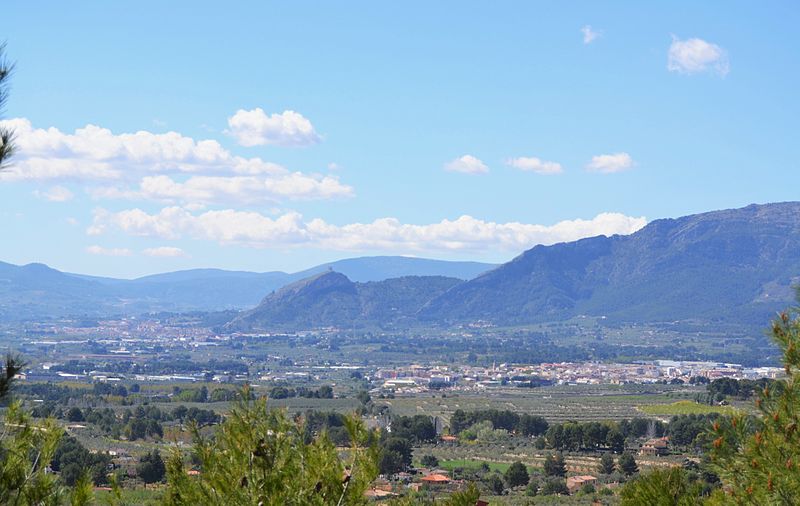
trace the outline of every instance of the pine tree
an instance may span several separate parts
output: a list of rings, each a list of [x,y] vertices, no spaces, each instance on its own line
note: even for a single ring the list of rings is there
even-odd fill
[[[2,119],[3,110],[8,97],[9,83],[14,66],[5,59],[5,44],[0,44],[0,119]],[[0,127],[0,169],[4,168],[7,164],[15,149],[13,141],[13,131],[6,127]]]
[[[346,418],[345,423],[352,444],[346,455],[341,457],[325,432],[307,444],[302,420],[288,419],[285,411],[268,408],[265,399],[253,400],[246,387],[241,399],[218,428],[212,441],[202,437],[195,426],[193,430],[195,441],[193,450],[194,456],[199,462],[200,476],[188,476],[182,453],[175,449],[167,464],[167,490],[164,502],[169,505],[220,505],[237,504],[326,505],[330,504],[349,505],[365,503],[364,492],[377,474],[377,448],[369,443],[371,435],[357,417]]]
[[[566,474],[566,466],[562,454],[559,451],[555,454],[548,454],[543,465],[546,476],[557,476],[564,477]]]
[[[634,474],[638,472],[638,466],[634,457],[631,453],[626,452],[622,454],[618,460],[618,466],[621,472],[629,476]]]
[[[598,471],[603,474],[612,474],[616,468],[614,460],[610,453],[604,453],[600,460],[600,464],[598,466]]]
[[[66,499],[73,506],[83,506],[92,502],[92,490],[91,483],[85,470],[72,489],[68,491],[62,485],[55,474],[45,472],[45,468],[52,460],[64,430],[52,419],[48,419],[41,423],[34,423],[19,402],[11,402],[0,424],[0,504],[51,506],[62,505]],[[9,398],[14,379],[21,367],[21,361],[8,357],[0,375],[0,401]]]
[[[754,419],[742,413],[729,418],[721,418],[715,421],[712,428],[711,460],[715,470],[723,482],[724,496],[718,492],[713,501],[719,503],[748,504],[796,504],[800,494],[800,398],[800,310],[796,308],[780,315],[773,323],[771,331],[774,340],[782,351],[786,380],[776,382],[764,388],[756,402],[761,417]]]
[[[702,503],[701,495],[703,490],[702,484],[698,481],[690,482],[685,469],[674,467],[666,470],[655,469],[633,480],[622,489],[620,506],[638,506],[642,505],[655,506],[694,506]]]
[[[504,478],[509,488],[511,488],[528,484],[530,477],[527,469],[525,465],[518,461],[511,464],[504,474]]]

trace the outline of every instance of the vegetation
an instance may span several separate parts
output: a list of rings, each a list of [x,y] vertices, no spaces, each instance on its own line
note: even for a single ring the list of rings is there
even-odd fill
[[[0,119],[2,119],[3,110],[8,97],[9,83],[14,65],[8,62],[5,58],[5,43],[0,44]],[[14,134],[12,130],[6,127],[0,127],[0,170],[6,167],[15,150],[13,139]]]
[[[604,453],[600,460],[600,464],[598,466],[598,472],[602,474],[612,474],[616,470],[616,466],[613,458],[610,453]]]
[[[714,406],[700,403],[688,400],[681,400],[670,404],[650,405],[640,407],[642,412],[652,415],[679,415],[719,413],[724,414],[731,414],[735,413],[736,409],[730,406]]]
[[[674,467],[668,470],[656,469],[634,480],[624,487],[621,493],[621,506],[638,506],[642,505],[657,506],[694,506],[701,502],[702,486],[698,481],[690,482],[687,474],[682,468]]]
[[[543,468],[546,475],[551,476],[564,477],[566,474],[566,466],[562,454],[560,452],[553,454],[548,454],[545,459]]]
[[[510,488],[527,485],[530,479],[528,471],[525,465],[518,461],[511,464],[504,474],[504,478],[507,485]]]
[[[65,489],[54,474],[45,472],[46,467],[54,458],[63,433],[62,429],[51,419],[39,424],[33,423],[31,417],[24,412],[19,402],[11,402],[2,421],[4,427],[0,435],[0,504],[56,506],[67,500],[74,506],[82,506],[90,503],[92,499],[91,483],[85,473],[78,476],[70,490]],[[0,395],[0,401],[7,400],[15,377],[21,366],[18,361],[8,356],[3,368]]]
[[[795,504],[800,494],[800,432],[797,427],[800,414],[800,309],[782,313],[773,323],[772,335],[782,352],[787,379],[764,387],[755,403],[760,415],[757,419],[741,414],[718,420],[713,426],[710,456],[714,467],[723,482],[726,496],[724,501],[739,504]]]
[[[340,458],[335,447],[324,432],[306,445],[302,420],[290,420],[283,411],[268,408],[265,400],[251,400],[249,395],[244,395],[217,430],[213,440],[209,440],[195,430],[193,456],[199,464],[199,476],[188,475],[183,454],[178,450],[174,451],[167,463],[167,490],[164,502],[169,505],[280,504],[295,505],[364,504],[364,491],[377,474],[377,447],[369,445],[370,435],[357,418],[346,418],[346,424],[352,444],[345,459]]]
[[[800,309],[784,312],[773,322],[772,336],[782,351],[787,380],[762,383],[763,387],[755,403],[759,413],[758,418],[739,412],[727,417],[716,417],[708,430],[709,468],[714,473],[706,476],[714,482],[718,477],[722,486],[712,491],[692,479],[693,475],[681,468],[668,471],[652,471],[631,482],[622,491],[623,504],[697,504],[701,503],[754,505],[769,504],[792,505],[800,495],[800,480],[798,473],[800,462],[800,436],[797,425],[800,414]],[[739,395],[731,382],[721,383],[723,395]]]

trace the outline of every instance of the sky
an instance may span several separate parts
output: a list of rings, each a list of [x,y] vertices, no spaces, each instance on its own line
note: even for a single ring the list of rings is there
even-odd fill
[[[17,264],[40,262],[70,272],[123,277],[200,267],[258,271],[295,271],[340,258],[387,254],[502,263],[533,246],[594,236],[631,233],[653,220],[758,203],[797,200],[800,186],[799,98],[800,6],[797,2],[231,2],[32,2],[4,1],[0,32],[7,58],[17,63],[2,124],[16,131],[18,154],[0,175],[0,260]]]

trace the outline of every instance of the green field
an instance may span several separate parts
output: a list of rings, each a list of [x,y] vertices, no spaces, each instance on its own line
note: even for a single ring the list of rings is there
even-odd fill
[[[516,412],[544,416],[549,422],[607,420],[618,420],[646,416],[656,416],[662,413],[644,411],[641,407],[670,405],[677,400],[684,400],[703,390],[696,387],[668,385],[561,385],[529,389],[499,389],[482,392],[448,392],[445,396],[426,394],[390,399],[376,399],[375,403],[388,405],[394,413],[407,416],[421,414],[442,417],[447,423],[451,414],[458,409],[469,411],[485,409],[511,410]]]
[[[739,411],[731,406],[713,406],[699,403],[687,400],[683,400],[668,404],[655,404],[640,406],[637,408],[648,415],[680,415],[703,414],[717,413],[731,415]]]

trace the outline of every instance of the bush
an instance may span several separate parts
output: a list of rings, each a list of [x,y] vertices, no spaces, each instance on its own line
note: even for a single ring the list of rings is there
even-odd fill
[[[569,491],[567,487],[564,479],[558,478],[549,478],[545,483],[541,491],[542,495],[569,495]]]
[[[504,475],[505,480],[507,485],[511,488],[528,484],[530,478],[526,466],[518,461],[510,465]]]
[[[438,466],[439,465],[439,461],[435,456],[431,455],[424,455],[421,459],[421,465],[425,467],[434,468]]]

